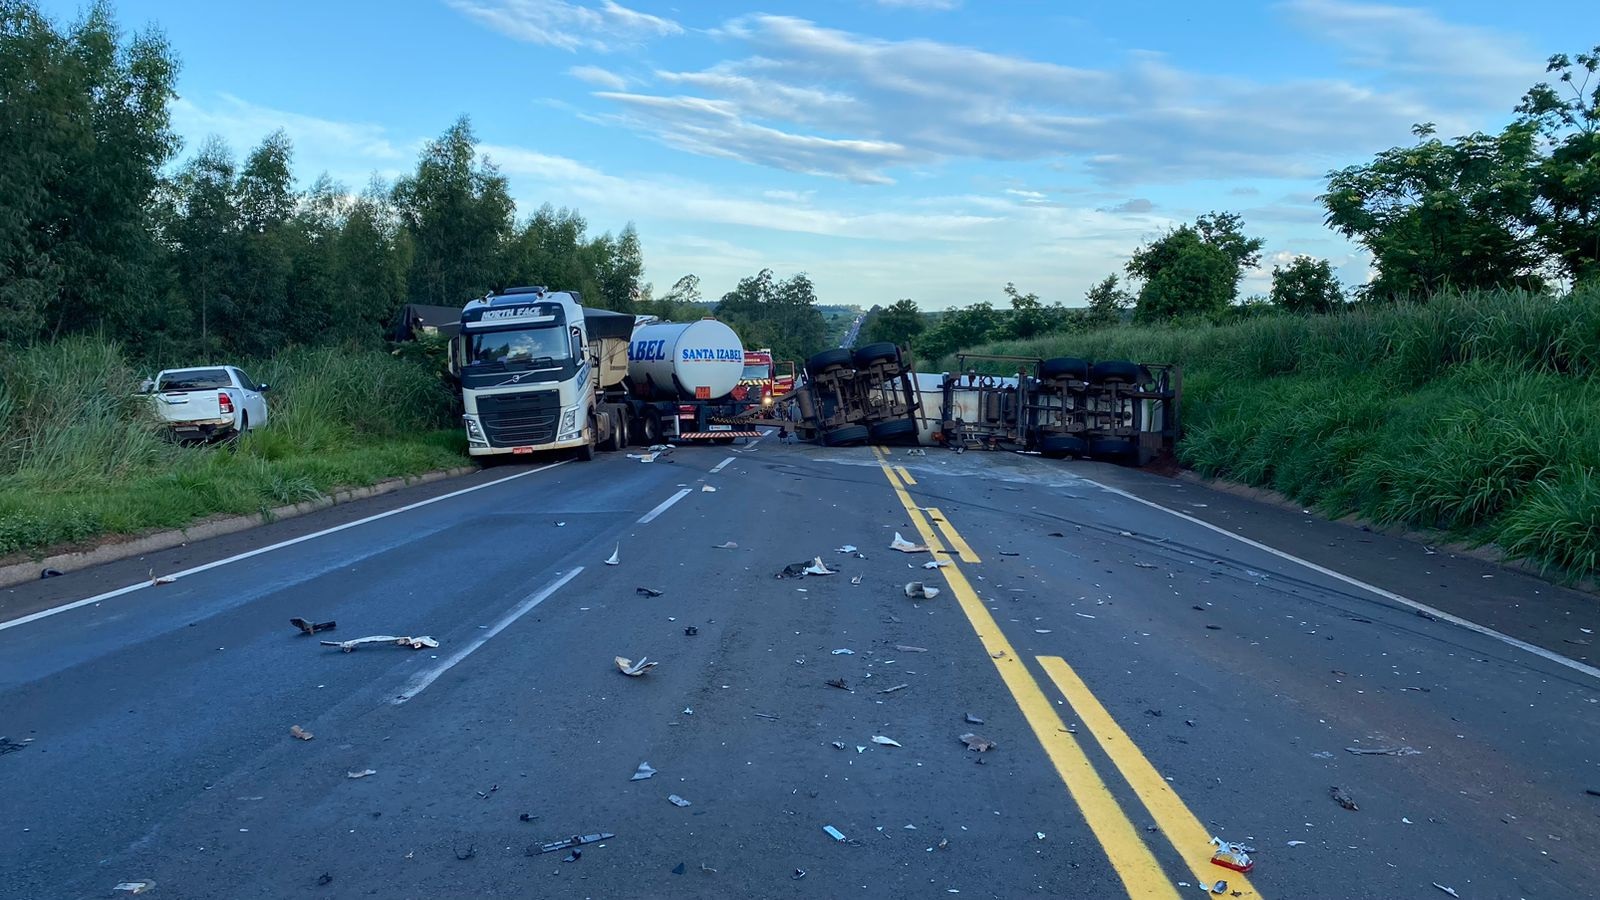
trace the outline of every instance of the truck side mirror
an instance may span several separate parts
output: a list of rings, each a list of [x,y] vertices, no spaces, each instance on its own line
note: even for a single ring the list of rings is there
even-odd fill
[[[138,391],[139,394],[148,394],[153,393],[155,385],[154,380],[148,378],[141,381]]]

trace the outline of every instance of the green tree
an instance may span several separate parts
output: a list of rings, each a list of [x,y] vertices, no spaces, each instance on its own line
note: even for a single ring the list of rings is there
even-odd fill
[[[412,302],[450,306],[487,293],[501,268],[503,246],[513,232],[514,204],[509,195],[507,181],[487,158],[476,156],[477,140],[465,115],[423,150],[416,172],[397,181],[393,198],[412,241],[413,255],[409,278],[409,291]]]
[[[992,305],[985,300],[966,307],[949,309],[933,327],[925,332],[913,343],[918,355],[924,358],[937,360],[957,351],[975,347],[991,339],[999,327],[999,317]]]
[[[1558,73],[1559,88],[1543,82],[1530,89],[1516,110],[1544,136],[1550,151],[1535,163],[1530,176],[1537,201],[1532,220],[1541,247],[1556,261],[1563,273],[1576,282],[1600,277],[1600,79],[1595,78],[1600,66],[1600,45],[1576,57],[1558,53],[1550,58],[1546,72]]]
[[[904,298],[879,310],[876,314],[871,316],[865,330],[867,342],[892,342],[899,346],[907,346],[926,329],[926,322],[915,301],[909,298]]]
[[[1096,327],[1105,327],[1118,324],[1122,321],[1123,311],[1133,306],[1134,298],[1119,286],[1119,277],[1115,274],[1110,274],[1092,287],[1085,295],[1087,306],[1087,324]]]
[[[177,64],[163,36],[153,30],[136,34],[124,43],[107,3],[96,3],[64,34],[26,0],[0,0],[0,321],[0,341],[19,341],[106,326],[134,341],[164,325],[166,299],[163,250],[154,239],[151,212],[161,169],[177,147],[166,106],[172,96]]]
[[[1286,266],[1273,268],[1270,301],[1277,307],[1291,312],[1314,313],[1327,313],[1344,306],[1344,292],[1336,277],[1328,260],[1301,255],[1296,257]]]
[[[212,339],[220,311],[231,304],[235,260],[239,254],[239,226],[234,187],[236,165],[231,152],[220,139],[211,138],[178,170],[170,188],[165,236],[175,252],[179,293],[186,299],[199,331],[199,346],[206,351],[220,345]]]
[[[1147,322],[1190,316],[1220,316],[1236,296],[1240,267],[1237,256],[1207,240],[1195,226],[1183,225],[1169,231],[1166,235],[1135,251],[1126,267],[1129,275],[1142,280],[1136,308],[1136,319]]]
[[[1433,137],[1432,125],[1417,125],[1413,130],[1419,140],[1415,146],[1385,150],[1369,163],[1330,172],[1327,190],[1320,198],[1328,212],[1326,223],[1371,251],[1378,276],[1365,287],[1364,296],[1377,299],[1405,296],[1424,298],[1445,288],[1464,290],[1511,286],[1538,287],[1542,259],[1531,225],[1534,189],[1530,173],[1536,160],[1536,124],[1523,119],[1496,135],[1473,133],[1447,142]]]
[[[1059,305],[1046,306],[1034,292],[1022,294],[1013,283],[1008,282],[1003,290],[1011,307],[1011,313],[1007,316],[1003,331],[1010,337],[1026,339],[1059,329],[1063,318],[1063,311]]]
[[[717,316],[738,331],[747,348],[771,348],[776,359],[792,359],[803,362],[805,358],[823,349],[826,339],[826,322],[817,306],[814,286],[804,272],[778,282],[770,269],[764,269],[755,275],[741,279],[733,290],[723,296],[716,309]]]

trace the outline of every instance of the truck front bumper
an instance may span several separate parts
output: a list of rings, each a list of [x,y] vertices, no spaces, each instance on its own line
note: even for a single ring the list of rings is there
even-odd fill
[[[579,448],[592,443],[588,434],[582,433],[575,438],[554,441],[549,443],[519,447],[502,447],[482,446],[470,444],[468,449],[469,455],[474,457],[527,455],[540,452]]]

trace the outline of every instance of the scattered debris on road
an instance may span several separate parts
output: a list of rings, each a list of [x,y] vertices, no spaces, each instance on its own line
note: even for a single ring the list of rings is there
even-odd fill
[[[752,717],[756,717],[774,721],[779,720],[779,716],[772,714],[758,713],[754,713]]]
[[[844,678],[837,678],[825,681],[825,685],[848,691],[849,689]]]
[[[701,492],[709,493],[718,491],[716,490],[718,489],[708,484],[703,484],[701,488]]]
[[[519,821],[531,823],[535,819],[539,818],[539,815],[524,812],[519,815]]]
[[[1140,562],[1135,562],[1134,565],[1136,568],[1149,569],[1154,569],[1158,568],[1155,564]],[[1219,884],[1225,884],[1225,882],[1219,882]]]
[[[719,549],[732,550],[738,548],[738,544],[733,541],[727,541],[722,544],[714,545],[712,549]]]
[[[993,741],[979,736],[973,733],[968,733],[960,735],[958,739],[966,745],[968,750],[979,752],[987,752],[996,748],[997,744]]]
[[[1306,844],[1306,841],[1296,840],[1292,840],[1287,842],[1287,846],[1292,847],[1301,846]]]
[[[857,575],[852,577],[850,583],[853,585],[859,585],[862,583],[863,577],[862,575]]]
[[[160,586],[173,583],[176,577],[170,576],[155,576],[151,568],[148,573],[151,586]]]
[[[993,651],[990,655],[992,658],[998,660],[1007,658],[1007,652],[1004,650]]]
[[[496,783],[492,785],[488,791],[479,791],[475,792],[477,797],[485,800],[500,789],[500,785]]]
[[[1431,885],[1453,897],[1459,897],[1459,894],[1455,890],[1451,888],[1436,882],[1432,882]]]
[[[119,883],[112,888],[113,891],[131,894],[140,894],[145,892],[154,888],[156,884],[153,880],[146,880],[144,881],[132,881]]]
[[[966,723],[980,725],[984,724],[984,719],[970,713],[966,713],[964,719]]]
[[[329,873],[325,872],[318,876],[316,883],[319,886],[325,886],[329,884],[333,881],[333,876]]]
[[[659,661],[650,661],[645,657],[640,657],[636,664],[630,659],[618,656],[614,658],[615,664],[623,674],[633,677],[639,677],[657,665]]]
[[[676,794],[671,794],[668,798],[669,802],[680,808],[692,806],[691,802]]]
[[[928,561],[923,566],[924,569],[937,569],[947,567],[951,565],[950,561],[942,560]]]
[[[351,770],[347,771],[347,779],[362,779],[377,774],[377,771],[369,768],[361,770]]]
[[[0,736],[0,755],[19,751],[26,748],[27,745],[32,742],[33,738],[27,738],[20,742],[10,740],[8,737]]]
[[[670,870],[673,875],[683,875],[686,870],[686,864],[680,861],[674,868]]]
[[[636,594],[643,596],[652,598],[662,596],[664,592],[656,589],[641,586],[636,588]]]
[[[352,652],[362,645],[389,645],[407,647],[414,650],[426,648],[438,648],[439,642],[428,636],[407,636],[375,635],[344,641],[320,641],[322,646],[337,647],[343,652]]]
[[[832,575],[838,573],[828,569],[819,556],[814,558],[813,562],[808,566],[803,569],[803,573],[807,575],[819,576],[826,575]]]
[[[1330,788],[1330,797],[1337,803],[1346,810],[1355,811],[1360,809],[1350,794],[1338,786],[1334,786]]]
[[[458,847],[453,847],[453,851],[457,860],[462,861],[470,860],[476,856],[476,848],[472,845],[468,845],[464,851]]]
[[[658,451],[641,454],[627,454],[627,458],[637,460],[642,463],[653,463],[659,455]]]
[[[1204,626],[1208,630],[1221,630],[1221,626],[1214,624],[1208,624]]]
[[[690,625],[685,627],[684,632],[685,636],[695,636],[699,634],[697,626]]]
[[[846,840],[846,836],[832,825],[824,825],[823,830],[837,841],[841,842]]]
[[[314,734],[304,729],[300,726],[296,724],[291,726],[289,732],[291,736],[303,741],[309,741],[314,738]]]
[[[998,551],[1000,556],[1015,557],[1022,555],[1018,552],[1014,551],[1003,551]]]
[[[1248,873],[1253,869],[1254,863],[1248,855],[1255,850],[1242,844],[1225,841],[1217,837],[1212,837],[1210,843],[1217,848],[1210,859],[1213,864],[1225,868],[1243,873]]]
[[[921,582],[909,582],[904,587],[904,592],[907,597],[913,599],[933,599],[940,593],[939,589],[927,586]]]
[[[927,649],[921,647],[906,645],[895,645],[895,649],[899,652],[917,652],[915,653],[927,652]]]
[[[791,876],[791,880],[798,880],[802,879],[806,876],[807,872],[802,869],[796,868]]]
[[[891,549],[907,553],[928,552],[928,546],[913,543],[904,539],[900,533],[896,532],[893,540],[891,544]]]
[[[849,544],[845,544],[835,550],[834,552],[848,554],[858,552],[858,548],[854,545]]]
[[[1209,887],[1209,889],[1212,894],[1220,895],[1226,893],[1228,889],[1228,883],[1224,880],[1219,880]]]
[[[324,631],[330,631],[336,629],[336,622],[331,620],[326,622],[316,623],[297,616],[289,620],[291,625],[300,630],[303,635],[310,635]]]
[[[848,648],[839,648],[831,651],[831,655],[854,655],[854,651]]]
[[[902,747],[900,743],[891,738],[880,735],[874,735],[871,739],[872,743],[885,746]]]
[[[630,777],[630,781],[635,781],[644,780],[652,777],[658,771],[651,767],[647,761],[640,763],[634,774]]]
[[[604,564],[614,566],[620,564],[620,543],[614,549],[613,554],[604,561]]]
[[[846,744],[840,741],[834,741],[830,744],[837,749],[842,750],[846,749]]]
[[[1408,746],[1394,746],[1396,747],[1374,748],[1346,747],[1347,752],[1358,755],[1374,755],[1401,756],[1420,755],[1422,752]]]
[[[545,853],[554,852],[564,849],[575,848],[579,846],[615,838],[616,834],[604,832],[572,836],[565,839],[540,844],[530,845],[525,854],[530,856]]]
[[[899,684],[877,692],[881,694],[887,694],[899,691],[908,687],[908,684]]]
[[[44,568],[41,572],[39,577],[41,580],[56,577],[60,577],[63,573],[59,570],[52,568]]]

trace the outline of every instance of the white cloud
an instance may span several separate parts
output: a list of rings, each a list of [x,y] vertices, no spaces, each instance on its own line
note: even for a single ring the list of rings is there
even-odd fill
[[[579,80],[604,89],[614,91],[620,91],[628,88],[629,82],[625,77],[600,67],[588,65],[570,67],[567,71],[569,75]]]
[[[451,7],[474,21],[521,41],[549,46],[568,51],[587,50],[606,52],[640,44],[649,39],[682,33],[682,26],[671,20],[623,7],[612,0],[603,0],[598,7],[557,0],[445,0]]]
[[[713,33],[742,47],[742,55],[702,70],[655,72],[658,89],[601,94],[618,108],[612,119],[689,152],[865,183],[891,182],[895,170],[931,167],[949,159],[1044,160],[1086,170],[1105,183],[1251,177],[1317,177],[1337,162],[1409,139],[1409,125],[1427,119],[1465,122],[1483,111],[1440,102],[1469,81],[1477,57],[1487,61],[1476,95],[1521,69],[1516,54],[1488,32],[1449,25],[1427,13],[1319,0],[1299,0],[1286,8],[1293,20],[1397,77],[1384,88],[1335,79],[1297,78],[1274,82],[1185,71],[1156,53],[1131,53],[1115,67],[1095,69],[1031,60],[930,40],[887,40],[824,27],[794,17],[757,15],[734,19]],[[1443,68],[1451,47],[1423,50],[1427,42],[1455,40],[1472,50]],[[1361,41],[1366,27],[1388,29],[1384,38]],[[1510,109],[1518,91],[1508,91],[1496,109]]]
[[[422,141],[397,144],[379,124],[335,121],[258,105],[223,92],[203,104],[190,97],[177,97],[170,106],[174,129],[187,138],[187,150],[193,151],[206,136],[214,135],[224,140],[236,154],[243,156],[274,130],[283,129],[292,142],[297,173],[303,178],[325,170],[358,189],[374,171],[389,179],[408,167]]]
[[[1151,200],[1144,198],[1132,198],[1102,209],[1101,211],[1117,214],[1142,214],[1151,212],[1155,206]]]

